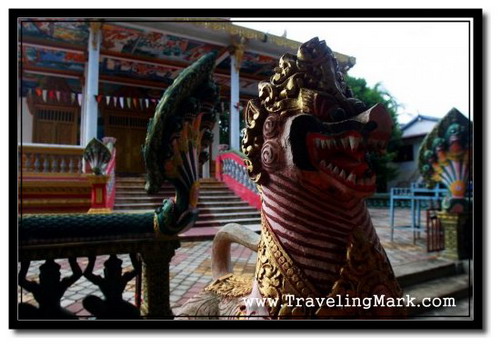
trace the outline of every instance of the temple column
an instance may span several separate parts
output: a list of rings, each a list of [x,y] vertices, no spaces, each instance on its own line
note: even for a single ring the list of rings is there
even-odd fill
[[[202,169],[202,178],[209,178],[210,176],[210,159],[203,164]]]
[[[242,37],[232,44],[230,51],[231,65],[231,80],[230,113],[230,149],[241,151],[240,136],[240,127],[239,98],[240,87],[239,86],[239,71],[241,63],[243,59],[244,51],[244,45],[246,41]]]
[[[219,123],[220,115],[216,113],[216,118],[214,127],[213,128],[213,140],[211,145],[212,147],[212,153],[211,160],[214,161],[218,155],[219,154],[220,136],[220,128]],[[224,112],[224,110],[221,111]]]
[[[90,28],[88,46],[88,57],[85,72],[85,79],[82,99],[81,120],[80,143],[81,146],[85,146],[93,137],[97,138],[98,114],[98,105],[95,96],[98,95],[99,73],[99,59],[101,39],[102,36],[101,31],[102,23],[96,22],[90,22]]]

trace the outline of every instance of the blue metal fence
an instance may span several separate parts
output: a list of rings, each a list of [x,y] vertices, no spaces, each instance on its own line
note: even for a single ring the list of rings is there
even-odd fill
[[[405,200],[410,202],[411,216],[411,226],[406,226],[402,228],[410,228],[413,233],[413,241],[416,242],[417,234],[421,229],[421,211],[422,205],[426,205],[428,208],[432,203],[439,204],[441,199],[448,194],[448,190],[437,186],[432,189],[428,189],[417,183],[412,183],[410,188],[392,188],[390,195],[390,206],[391,240],[393,242],[395,209],[398,200]]]

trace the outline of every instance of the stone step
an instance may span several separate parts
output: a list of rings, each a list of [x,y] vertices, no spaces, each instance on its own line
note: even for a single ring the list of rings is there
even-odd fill
[[[211,208],[230,207],[238,207],[249,206],[248,203],[240,199],[236,199],[231,201],[220,201],[220,198],[219,200],[213,201],[206,201],[206,200],[198,202],[198,208]]]
[[[207,196],[201,195],[199,198],[199,203],[211,202],[224,201],[241,201],[241,200],[238,196],[234,195],[222,196]]]
[[[176,195],[174,190],[169,190],[161,191],[157,193],[149,195],[144,192],[138,191],[127,191],[121,190],[116,192],[115,199],[124,197],[141,198],[163,198]],[[199,193],[200,196],[230,196],[235,195],[230,190],[226,191],[221,190],[219,191],[209,190],[205,190],[201,189]]]
[[[256,214],[256,213],[260,215],[260,211],[251,206],[243,202],[244,205],[240,206],[215,206],[207,207],[199,204],[198,207],[200,211],[200,214],[215,214],[218,216],[225,213],[231,213],[242,214],[249,213]]]
[[[215,205],[222,207],[226,206],[230,206],[235,204],[240,205],[240,204],[249,205],[244,202],[238,197],[232,196],[226,197],[200,197],[198,206],[201,207],[207,202],[212,204],[211,207]],[[153,209],[158,206],[162,205],[163,198],[156,201],[130,202],[123,202],[115,203],[114,208],[115,210],[131,209],[137,208],[144,209]]]
[[[127,211],[128,212],[130,211],[135,212],[135,210],[143,210],[143,212],[150,212],[157,208],[157,207],[162,206],[162,202],[156,203],[149,202],[145,203],[115,203],[113,210],[116,211],[123,212]]]
[[[157,192],[150,194],[147,193],[143,186],[132,186],[134,187],[120,186],[122,187],[117,187],[116,191],[116,195],[123,193],[126,194],[141,194],[147,196],[151,196],[163,194],[165,192],[175,192],[175,188],[171,186],[164,187],[160,188]],[[205,191],[209,191],[232,192],[231,190],[226,187],[201,187],[199,191],[201,192]]]
[[[209,213],[204,213],[201,210],[197,220],[199,221],[217,220],[218,221],[226,219],[239,219],[256,218],[260,218],[260,212],[254,209],[247,212],[230,212],[210,213],[213,211],[209,211]]]
[[[227,215],[228,216],[245,217],[249,215],[254,216],[260,216],[260,212],[253,207],[246,205],[242,206],[224,206],[208,208],[206,207],[198,206],[200,215],[199,214],[199,218],[208,219],[212,219]],[[143,212],[150,212],[154,211],[156,207],[161,205],[149,205],[145,208],[139,204],[135,204],[132,206],[124,205],[126,204],[117,207],[116,209],[116,205],[114,210],[121,213],[128,212],[135,212],[139,210]]]
[[[145,180],[136,180],[132,181],[126,180],[124,181],[116,178],[115,183],[118,184],[128,186],[140,185],[144,186],[146,182]],[[202,186],[225,186],[224,182],[216,181],[199,181],[201,187]],[[162,185],[163,186],[172,186],[171,182],[165,181],[164,181]]]
[[[157,193],[151,194],[147,194],[143,191],[125,190],[120,190],[115,193],[115,197],[121,197],[142,198],[140,197],[149,198],[160,198],[164,197],[173,196],[176,194],[175,190],[164,190]],[[198,195],[208,196],[214,195],[216,196],[231,195],[235,194],[230,191],[218,191],[214,192],[212,191],[200,190]]]
[[[402,287],[407,287],[415,284],[440,278],[455,275],[461,273],[460,269],[458,269],[455,263],[451,261],[443,259],[436,258],[434,259],[427,259],[393,267],[394,272],[399,282]]]
[[[464,298],[470,297],[472,293],[470,285],[470,278],[468,274],[459,274],[461,275],[448,276],[417,284],[404,288],[404,294],[416,298],[414,302],[415,306],[407,308],[409,316],[421,315],[427,311],[439,309],[433,306],[429,307],[424,307],[422,300],[425,298],[431,298],[431,303],[433,298],[440,298],[435,301],[446,298],[453,298],[457,301]],[[439,308],[444,309],[444,306]]]
[[[204,203],[198,203],[198,208],[201,210],[218,210],[226,208],[250,208],[255,209],[249,206],[246,202],[239,200],[233,201],[219,201]],[[124,210],[130,211],[134,211],[134,204],[130,204],[132,205],[131,209],[127,209],[129,208],[123,204],[118,204],[120,205],[115,205],[115,210],[120,210],[120,212],[124,212]],[[148,206],[142,211],[153,211],[155,207],[161,205],[161,201],[159,204],[151,203],[143,203],[139,204]],[[129,203],[125,205],[130,205]]]
[[[175,192],[165,192],[164,194],[158,195],[152,195],[130,194],[120,194],[115,196],[115,203],[134,202],[159,202],[161,203],[164,199],[175,196]],[[229,193],[225,194],[207,194],[204,192],[200,192],[199,198],[216,197],[231,197],[235,195]]]
[[[220,218],[213,220],[198,220],[195,224],[196,227],[219,226],[224,226],[225,224],[232,223],[238,223],[243,225],[254,224],[260,224],[260,215],[259,217],[247,218]]]
[[[144,178],[136,177],[117,177],[116,176],[115,181],[118,185],[118,183],[128,185],[128,184],[135,185],[144,185],[146,181]],[[216,180],[201,180],[199,181],[201,186],[220,185],[224,185],[224,183]],[[165,181],[163,185],[170,185],[169,181]]]

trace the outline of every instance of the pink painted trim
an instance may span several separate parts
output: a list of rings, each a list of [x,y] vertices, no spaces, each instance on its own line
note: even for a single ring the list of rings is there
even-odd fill
[[[223,176],[222,178],[223,172],[223,160],[228,159],[232,160],[243,166],[246,166],[243,159],[240,156],[233,152],[225,152],[227,153],[222,153],[217,156],[215,162],[216,167],[215,172],[215,176],[217,180],[222,181],[223,181]]]
[[[216,166],[215,175],[216,179],[220,181],[225,183],[232,191],[242,199],[247,202],[252,206],[260,210],[262,204],[261,199],[259,194],[249,189],[236,180],[230,176],[223,173],[223,160],[229,159],[234,161],[240,165],[246,167],[244,160],[237,154],[233,152],[226,152],[218,155],[216,159]]]
[[[223,153],[218,156],[218,159],[219,157],[221,161],[226,159],[230,159],[236,162],[241,165],[245,166],[244,160],[240,156],[233,152],[226,152],[228,153]]]
[[[260,210],[262,203],[260,197],[260,195],[251,190],[244,186],[240,183],[227,174],[223,174],[222,181],[236,194],[242,199],[248,202],[252,206]]]

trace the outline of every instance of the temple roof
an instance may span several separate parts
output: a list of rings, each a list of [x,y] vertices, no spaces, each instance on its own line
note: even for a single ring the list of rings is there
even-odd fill
[[[218,63],[215,73],[215,78],[222,86],[222,94],[227,93],[230,86],[230,48],[238,41],[245,40],[245,50],[240,69],[240,89],[242,95],[253,96],[257,94],[257,86],[260,81],[268,79],[280,56],[286,53],[295,53],[301,43],[285,38],[238,26],[223,18],[166,18],[141,18],[97,19],[93,21],[78,19],[49,18],[25,19],[20,22],[21,31],[20,36],[23,75],[23,82],[32,82],[40,75],[51,75],[69,78],[74,80],[83,77],[85,66],[89,32],[89,26],[93,23],[102,24],[102,40],[100,48],[100,82],[104,84],[120,84],[160,89],[168,87],[181,70],[208,52],[217,51]],[[355,59],[344,54],[334,53],[341,65],[347,70],[355,64]]]

